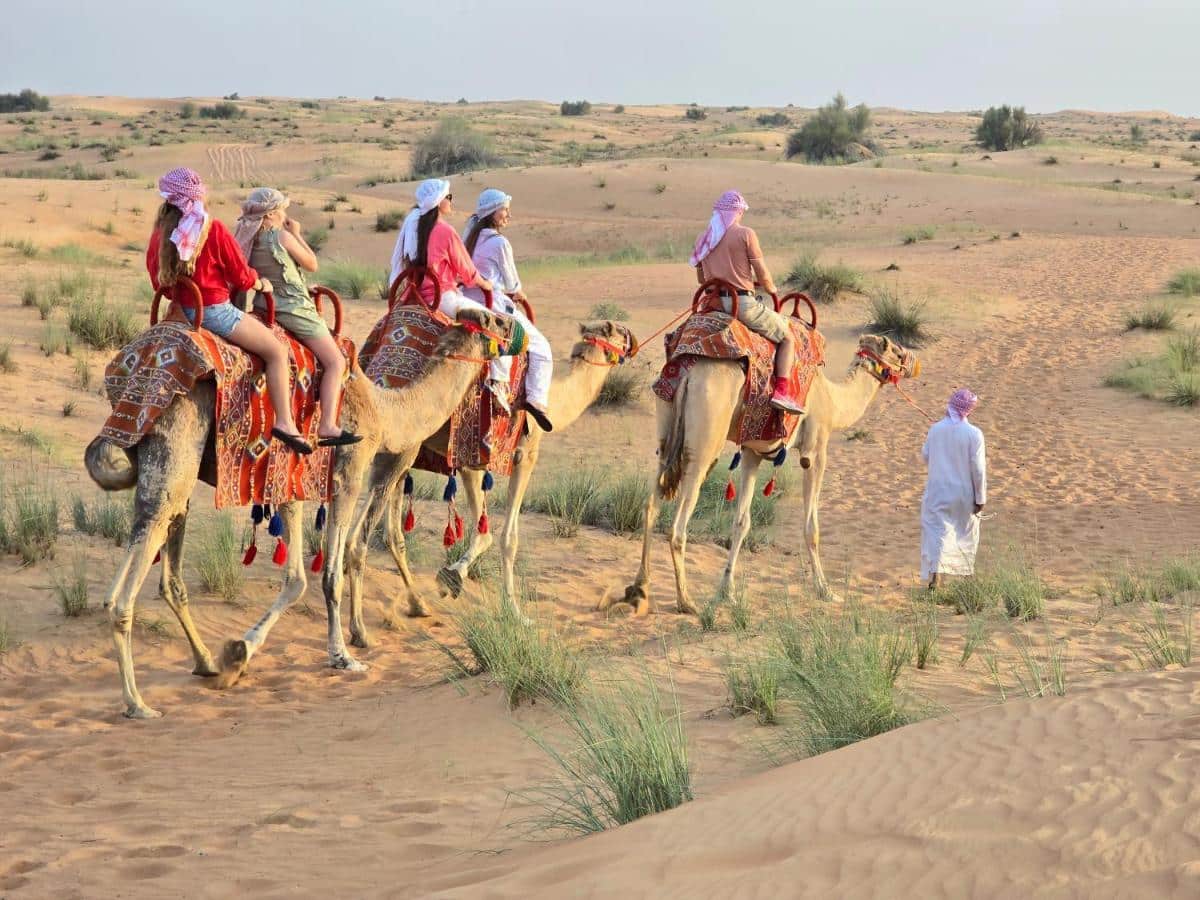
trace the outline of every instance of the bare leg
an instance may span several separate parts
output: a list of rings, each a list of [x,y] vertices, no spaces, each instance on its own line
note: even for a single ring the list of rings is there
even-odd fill
[[[484,508],[484,492],[482,488],[484,470],[468,469],[460,469],[459,474],[467,501],[469,516],[467,527],[470,537],[465,551],[461,557],[451,565],[444,566],[438,573],[438,579],[453,597],[457,597],[461,591],[463,581],[467,575],[472,564],[492,546],[493,540],[491,533],[480,534],[478,530],[478,522]]]
[[[340,436],[341,432],[337,419],[338,402],[340,397],[342,377],[346,366],[344,356],[331,335],[304,338],[302,343],[317,356],[323,370],[320,388],[320,405],[321,415],[318,427],[318,436],[324,438]]]
[[[182,557],[187,510],[185,506],[185,511],[172,519],[169,524],[166,541],[161,550],[162,575],[161,580],[161,593],[165,601],[175,614],[191,646],[195,664],[193,674],[206,677],[218,675],[218,671],[208,650],[200,636],[190,614],[188,597],[182,569]]]
[[[719,590],[723,597],[733,597],[736,568],[741,547],[751,528],[751,509],[758,470],[763,458],[753,451],[742,448],[742,461],[736,475],[737,486],[736,511],[731,534],[729,554]]]
[[[262,358],[266,369],[265,374],[269,393],[274,410],[276,427],[288,434],[299,435],[291,409],[290,373],[287,351],[264,324],[253,317],[247,316],[238,323],[228,337],[231,342]]]
[[[789,377],[795,357],[794,339],[790,335],[777,345],[774,361],[774,376],[779,377]]]

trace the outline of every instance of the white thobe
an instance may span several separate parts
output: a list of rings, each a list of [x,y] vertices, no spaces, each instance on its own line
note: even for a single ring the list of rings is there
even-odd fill
[[[972,576],[980,538],[980,519],[974,510],[975,506],[985,504],[987,499],[985,442],[981,430],[967,421],[948,416],[930,428],[922,453],[928,468],[927,482],[922,502],[921,578],[926,581],[935,573],[960,576]]]

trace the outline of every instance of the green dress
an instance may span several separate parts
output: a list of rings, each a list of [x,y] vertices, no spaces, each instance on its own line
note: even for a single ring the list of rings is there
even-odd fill
[[[280,242],[280,228],[262,230],[255,240],[249,261],[260,277],[271,282],[274,292],[276,321],[287,331],[301,339],[328,336],[330,332],[311,299],[303,275],[290,255]],[[265,302],[261,295],[255,295],[255,308],[265,310]]]

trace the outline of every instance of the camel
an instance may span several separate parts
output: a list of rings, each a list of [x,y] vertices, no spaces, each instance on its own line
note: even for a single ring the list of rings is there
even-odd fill
[[[136,688],[131,636],[136,598],[161,547],[162,570],[160,592],[180,622],[192,650],[196,676],[221,676],[221,687],[235,682],[284,610],[302,595],[307,585],[303,556],[302,503],[295,502],[279,505],[289,551],[280,592],[270,609],[241,639],[226,644],[222,668],[218,668],[192,622],[182,572],[183,536],[192,491],[198,479],[213,484],[216,476],[212,446],[216,392],[213,382],[200,382],[190,395],[176,397],[144,438],[127,451],[99,437],[93,440],[84,454],[88,473],[101,488],[111,491],[136,487],[134,521],[125,559],[119,567],[103,607],[110,612],[127,718],[157,718],[162,714],[145,703]],[[338,593],[327,588],[331,581],[340,581],[342,546],[366,469],[377,451],[398,451],[409,433],[429,434],[445,420],[480,373],[478,363],[453,357],[479,358],[488,352],[489,338],[462,328],[446,331],[423,376],[402,390],[384,390],[370,383],[356,365],[345,389],[341,422],[364,437],[359,444],[338,448],[333,475],[333,496],[325,534],[327,563],[325,571],[329,659],[332,668],[356,671],[366,668],[348,653],[342,635]],[[465,311],[462,317],[494,333],[510,335],[510,326],[500,317],[481,311]]]
[[[629,603],[638,616],[649,613],[649,563],[651,536],[661,500],[679,498],[669,539],[676,582],[678,611],[695,614],[698,609],[690,597],[685,565],[688,522],[696,506],[702,484],[727,440],[734,440],[743,402],[745,372],[737,361],[700,359],[685,376],[672,403],[658,402],[658,479],[646,502],[641,563],[635,582],[627,587],[624,597],[606,598],[600,602],[601,611],[616,603]],[[803,500],[806,544],[817,596],[833,600],[819,557],[818,505],[831,433],[857,423],[889,377],[912,377],[919,373],[919,364],[914,353],[885,337],[868,333],[859,337],[859,348],[845,380],[837,384],[818,371],[806,401],[807,412],[788,442],[789,449],[798,449],[800,465],[804,469]],[[740,548],[751,527],[750,510],[759,466],[764,459],[776,455],[785,442],[744,444],[737,476],[737,502],[728,558],[719,589],[721,596],[731,596]]]
[[[567,372],[555,378],[551,386],[549,414],[557,433],[572,424],[592,404],[615,365],[637,351],[637,340],[626,326],[609,321],[580,325],[581,338],[573,347]],[[382,454],[372,469],[367,510],[351,541],[353,549],[349,551],[352,586],[365,565],[368,538],[383,517],[388,546],[403,581],[410,617],[429,616],[428,607],[418,593],[407,561],[406,546],[398,508],[403,496],[397,490],[422,446],[418,444],[402,455]],[[515,562],[519,539],[518,525],[522,503],[539,457],[541,443],[545,434],[529,417],[528,426],[516,449],[513,471],[509,479],[505,525],[500,540],[502,556],[502,595],[515,606]],[[490,531],[481,534],[476,526],[485,507],[483,484],[485,469],[462,468],[458,472],[468,505],[471,533],[467,548],[459,559],[439,571],[438,579],[450,594],[457,596],[470,565],[494,544]],[[350,644],[363,648],[371,642],[362,615],[361,590],[351,590]],[[422,445],[444,456],[449,437],[447,422]],[[394,623],[399,620],[399,599],[393,597],[385,611],[385,622]]]

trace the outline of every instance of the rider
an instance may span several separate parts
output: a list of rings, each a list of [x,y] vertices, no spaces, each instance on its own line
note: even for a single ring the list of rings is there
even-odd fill
[[[785,318],[753,294],[756,280],[770,295],[776,293],[773,279],[766,266],[757,236],[751,228],[741,224],[742,215],[750,208],[738,190],[726,191],[716,202],[708,228],[698,239],[688,262],[696,268],[699,284],[711,279],[722,279],[737,291],[738,321],[776,345],[771,406],[789,413],[803,414],[805,410],[797,404],[789,389],[789,377],[795,356],[794,340]],[[719,297],[725,312],[732,313],[732,299],[723,288]]]
[[[321,419],[318,428],[318,445],[337,446],[357,443],[362,437],[339,428],[337,421],[338,403],[346,365],[344,356],[311,298],[301,270],[315,272],[318,267],[316,254],[301,235],[299,224],[285,214],[291,200],[278,190],[261,186],[252,191],[242,205],[242,214],[237,221],[234,234],[244,256],[257,272],[268,278],[276,288],[274,295],[276,321],[315,354],[323,369],[320,390]],[[260,293],[255,299],[256,308],[266,308]]]
[[[203,328],[262,358],[276,422],[271,434],[297,453],[310,454],[313,448],[303,439],[295,423],[290,402],[288,353],[265,324],[245,314],[230,301],[231,290],[272,292],[272,285],[248,265],[230,231],[205,211],[206,188],[198,172],[181,166],[165,174],[158,182],[159,193],[165,201],[159,209],[146,254],[146,263],[152,286],[174,301],[190,297],[175,288],[180,276],[190,277],[200,291],[204,305]],[[195,313],[191,306],[180,304],[188,321],[195,322]]]
[[[526,381],[525,407],[546,416],[552,377],[553,355],[548,341],[513,300],[527,301],[517,271],[511,243],[501,232],[511,220],[510,207],[512,197],[497,189],[489,188],[480,193],[475,212],[468,220],[463,236],[465,246],[480,274],[493,284],[495,309],[520,321],[528,337],[528,373]],[[466,287],[463,293],[469,298],[482,303],[484,294],[477,287]],[[504,372],[499,386],[507,394],[508,376]],[[506,368],[511,366],[511,357],[500,357]],[[505,402],[502,393],[499,402]]]
[[[443,218],[453,211],[449,181],[441,179],[429,179],[419,184],[415,192],[417,204],[405,219],[393,253],[390,280],[392,284],[408,266],[424,266],[436,277],[442,293],[437,308],[444,314],[454,319],[463,308],[487,309],[484,305],[468,298],[459,289],[459,285],[471,286],[490,291],[494,285],[478,272],[457,231]],[[552,425],[543,411],[528,403],[527,410],[543,431],[552,431]],[[423,279],[417,288],[426,303],[434,302],[434,288],[430,279]],[[499,371],[494,363],[490,374],[493,384],[504,379],[505,371]]]

